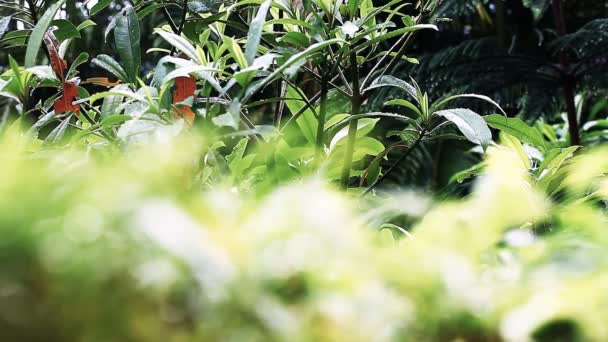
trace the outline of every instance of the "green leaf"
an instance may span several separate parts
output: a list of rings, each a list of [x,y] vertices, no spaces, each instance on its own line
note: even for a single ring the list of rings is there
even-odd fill
[[[232,150],[232,151],[226,158],[228,165],[231,169],[243,158],[249,139],[248,138],[244,138],[240,140]]]
[[[71,64],[67,73],[67,77],[68,79],[74,76],[74,75],[77,71],[76,69],[81,65],[87,62],[89,58],[89,54],[85,52],[81,52],[77,57],[72,64]]]
[[[563,149],[554,149],[550,151],[541,164],[536,172],[538,176],[538,180],[537,187],[543,190],[550,192],[555,191],[554,186],[558,189],[562,187],[565,183],[562,180],[565,175],[566,169],[561,167],[572,155],[575,151],[579,149],[579,146],[572,146],[561,150]]]
[[[296,122],[309,144],[314,145],[316,141],[317,120],[313,111],[308,107],[302,114],[301,116],[296,119]],[[291,100],[284,100],[290,112],[294,115],[301,110],[302,107],[307,105],[304,101],[298,100],[301,99],[300,93],[292,86],[289,84],[285,97]]]
[[[225,36],[221,39],[223,39],[224,43],[230,52],[233,58],[237,63],[241,69],[246,69],[249,65],[245,56],[241,48],[238,44],[234,39],[230,37]]]
[[[494,114],[483,117],[488,125],[494,128],[513,136],[523,142],[525,142],[537,147],[545,149],[545,141],[541,133],[536,129],[527,125],[525,122],[517,118],[509,118],[498,114]]]
[[[101,117],[102,119],[107,117],[114,116],[119,114],[119,106],[123,103],[125,96],[119,94],[115,95],[111,95],[104,98],[101,109]],[[128,86],[123,84],[124,85],[119,85],[114,87],[111,91],[112,92],[128,91]]]
[[[80,31],[81,31],[86,28],[97,25],[96,23],[89,19],[87,19],[77,26],[77,30]]]
[[[358,120],[357,119],[357,124],[356,137],[363,137],[370,133],[381,118],[363,118]],[[330,143],[330,149],[332,149],[345,139],[348,135],[349,127],[345,127],[334,135]]]
[[[455,182],[461,183],[465,180],[469,178],[477,176],[481,174],[486,165],[485,163],[478,163],[468,168],[458,172],[451,176],[449,180],[449,184],[451,184]]]
[[[353,161],[358,161],[369,155],[375,156],[383,152],[385,149],[384,145],[379,141],[373,138],[369,137],[361,137],[356,139],[355,143],[355,147],[353,155]],[[343,154],[346,147],[346,141],[343,139],[333,151],[337,155]]]
[[[65,2],[65,0],[59,0],[48,7],[48,8],[41,18],[39,20],[32,32],[29,39],[26,51],[25,62],[25,67],[29,68],[35,65],[36,61],[44,36],[48,29],[54,17],[57,12]]]
[[[26,69],[25,70],[25,71],[34,75],[41,79],[57,81],[59,81],[56,74],[50,66],[42,65],[40,66],[36,66]]]
[[[500,136],[500,141],[501,145],[508,147],[512,150],[518,155],[522,162],[523,166],[527,169],[531,169],[531,163],[529,155],[526,152],[520,140],[509,134],[501,131]]]
[[[447,97],[447,98],[442,100],[432,107],[436,110],[440,109],[447,103],[456,99],[465,98],[475,98],[483,100],[493,105],[500,110],[502,114],[506,116],[506,112],[500,107],[500,105],[487,96],[476,94],[458,94],[460,95],[455,95]]]
[[[64,19],[57,19],[50,24],[57,27],[57,29],[53,31],[53,33],[59,42],[69,39],[76,38],[81,38],[80,32],[77,28],[71,21]]]
[[[126,7],[118,16],[116,22],[116,27],[114,33],[116,48],[119,54],[128,78],[131,83],[135,82],[139,73],[139,69],[141,61],[140,34],[139,20],[136,11],[131,7]]]
[[[255,18],[251,21],[250,26],[247,37],[247,42],[245,48],[245,57],[248,65],[252,65],[256,55],[259,45],[261,38],[263,28],[266,18],[267,13],[270,6],[271,0],[265,0],[259,8]]]
[[[17,92],[18,92],[17,96],[21,96],[25,94],[26,86],[25,78],[22,74],[21,69],[15,59],[10,55],[8,56],[9,62],[9,64],[13,73],[13,78],[11,78],[15,81],[17,88]]]
[[[141,103],[147,104],[147,99],[141,95],[128,90],[121,89],[117,89],[118,87],[111,89],[113,90],[97,93],[96,93],[89,98],[89,103],[93,104],[100,99],[104,99],[110,96],[122,96],[130,98],[136,101],[143,102]]]
[[[406,33],[412,32],[425,29],[430,29],[438,31],[437,26],[430,24],[419,24],[421,25],[416,25],[403,28],[392,31],[369,40],[355,47],[355,51],[360,51],[370,46],[386,40],[396,36],[400,36]]]
[[[159,29],[155,29],[155,33],[159,34],[163,39],[197,63],[201,64],[197,54],[196,49],[188,40],[176,34]]]
[[[160,8],[166,7],[170,4],[160,3],[154,3],[138,10],[138,16],[139,20],[142,20],[149,15],[155,11]]]
[[[297,26],[311,30],[315,30],[315,27],[309,23],[301,20],[290,18],[280,18],[276,19],[273,19],[268,21],[263,25],[266,26],[278,24],[287,25],[292,25]]]
[[[539,175],[546,170],[550,171],[551,170],[555,170],[561,167],[566,160],[577,150],[579,149],[579,146],[572,146],[567,148],[563,149],[556,148],[549,151],[545,158],[542,162],[537,171]]]
[[[72,115],[71,115],[66,118],[49,134],[45,140],[46,142],[51,143],[56,143],[60,141],[64,136],[66,131],[69,126],[70,121],[72,117]]]
[[[409,95],[417,102],[419,103],[418,98],[418,93],[416,87],[396,77],[387,75],[376,78],[371,85],[364,90],[365,93],[369,90],[382,87],[395,87],[403,90]]]
[[[401,106],[410,109],[420,117],[422,117],[422,114],[418,108],[412,103],[406,100],[400,99],[395,99],[393,100],[388,101],[383,105],[388,106]]]
[[[286,34],[282,36],[279,40],[280,42],[293,45],[297,47],[304,48],[310,45],[310,42],[308,38],[304,33],[298,32],[287,32]]]
[[[269,83],[273,81],[282,73],[287,69],[304,59],[311,56],[315,53],[325,48],[330,45],[345,42],[341,39],[335,38],[311,45],[307,49],[292,56],[285,62],[281,66],[276,69],[262,81],[258,83],[248,91],[247,97],[250,97]],[[247,98],[242,101],[246,103]]]
[[[112,0],[100,0],[92,7],[89,14],[91,15],[89,16],[93,16],[101,11],[108,6],[114,1]]]
[[[129,82],[129,78],[125,70],[121,67],[119,63],[111,57],[107,55],[102,54],[93,59],[92,62],[102,68],[111,73],[120,80],[124,82]]]
[[[492,141],[492,135],[490,130],[483,118],[478,114],[468,109],[450,109],[448,110],[438,111],[433,114],[446,118],[449,121],[455,124],[460,131],[467,139],[473,143],[480,145],[485,149]]]
[[[129,115],[112,115],[105,117],[100,123],[102,127],[110,127],[123,123],[132,119],[133,119],[133,117]]]

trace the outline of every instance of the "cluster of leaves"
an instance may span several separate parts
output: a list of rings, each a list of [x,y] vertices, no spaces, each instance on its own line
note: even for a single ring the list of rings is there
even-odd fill
[[[413,341],[466,340],[553,341],[556,335],[570,341],[608,339],[603,323],[606,256],[606,212],[600,205],[607,197],[608,154],[605,148],[573,158],[565,153],[547,158],[540,167],[531,167],[536,161],[522,153],[521,141],[505,134],[503,146],[490,146],[485,167],[472,195],[462,200],[434,203],[424,195],[404,191],[366,205],[313,180],[276,188],[262,198],[221,186],[204,193],[192,189],[192,175],[196,169],[201,140],[177,139],[174,144],[158,144],[128,151],[128,157],[101,157],[80,150],[37,153],[29,158],[22,157],[32,149],[32,137],[12,129],[1,141],[0,228],[3,238],[0,257],[0,323],[4,340],[138,340],[142,341],[225,340]],[[383,223],[394,216],[412,219],[407,226]],[[544,195],[561,191],[559,203]],[[561,178],[559,191],[553,185],[555,177]]]
[[[539,120],[531,124],[511,116],[492,98],[482,94],[444,92],[432,76],[421,81],[394,71],[420,63],[408,53],[415,36],[440,30],[427,19],[473,9],[487,19],[489,1],[464,1],[460,7],[449,6],[449,1],[304,0],[178,1],[0,1],[0,8],[13,11],[0,20],[0,44],[11,50],[0,76],[1,119],[0,126],[0,228],[5,242],[0,243],[0,308],[0,324],[7,340],[329,340],[552,340],[557,331],[571,339],[607,340],[600,318],[602,298],[581,298],[579,294],[597,293],[606,287],[605,233],[608,159],[605,149],[585,153],[572,144],[572,115],[588,119],[577,132],[585,145],[603,141],[607,124],[601,115],[607,101],[589,106],[587,96],[576,96],[562,122]],[[469,197],[436,203],[427,196],[408,192],[380,191],[403,166],[415,168],[422,157],[433,166],[433,175],[418,173],[431,180],[444,169],[437,156],[443,145],[481,156],[463,168],[444,170],[449,186],[471,185]],[[553,41],[550,48],[560,54],[572,47],[595,61],[600,50],[593,33],[605,24],[600,20]],[[80,51],[78,42],[94,35],[108,48]],[[549,1],[524,1],[541,20]],[[492,114],[483,116],[462,106],[463,101],[473,101]],[[436,62],[432,58],[422,61],[418,76]],[[107,13],[107,26],[95,25],[95,17]]]
[[[14,101],[6,107],[19,119],[10,125],[31,126],[30,130],[48,145],[77,146],[106,146],[110,149],[198,132],[217,142],[204,152],[200,182],[210,185],[230,172],[229,182],[242,188],[261,183],[276,184],[321,170],[327,179],[339,181],[345,187],[357,187],[366,194],[378,184],[419,145],[438,140],[459,139],[454,127],[470,142],[486,149],[493,137],[483,118],[471,110],[446,107],[450,102],[465,97],[486,101],[504,115],[504,111],[488,97],[471,94],[451,96],[430,103],[428,95],[412,80],[403,80],[387,74],[397,64],[410,61],[405,55],[411,35],[420,30],[437,30],[436,26],[420,23],[425,12],[436,6],[434,2],[411,3],[395,0],[377,7],[370,1],[285,3],[278,1],[222,3],[210,4],[194,1],[158,3],[134,2],[132,6],[105,0],[80,8],[90,16],[78,24],[60,16],[64,0],[48,3],[42,16],[23,33],[27,40],[23,66],[9,55],[10,67],[2,77],[1,94]],[[66,53],[83,30],[97,30],[91,18],[100,12],[116,10],[103,34],[114,48],[114,53],[91,56],[85,51],[69,61]],[[168,23],[153,30],[158,45],[148,50],[147,54],[161,54],[155,66],[147,72],[143,66],[142,20],[156,12],[164,13]],[[391,87],[400,92],[397,97],[386,102],[378,112],[368,108],[368,100],[382,87]],[[89,63],[101,68],[98,75],[83,79],[79,77],[78,68]],[[44,100],[32,95],[35,90],[49,87],[59,90]],[[390,153],[403,148],[407,149],[392,166],[384,165]],[[420,10],[418,16],[405,15],[399,9],[414,6]],[[380,120],[397,123],[389,131],[376,127]],[[41,46],[46,53],[49,65],[35,65],[41,58]],[[180,20],[169,11],[176,7]]]

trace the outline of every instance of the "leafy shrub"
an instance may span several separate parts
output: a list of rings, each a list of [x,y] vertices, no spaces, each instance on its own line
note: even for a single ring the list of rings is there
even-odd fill
[[[601,119],[577,130],[570,114],[563,126],[538,121],[531,125],[507,114],[495,100],[480,94],[448,95],[435,99],[412,78],[400,79],[391,73],[403,64],[418,62],[406,54],[414,33],[438,29],[424,21],[440,2],[416,1],[415,15],[405,14],[410,2],[333,1],[147,2],[100,1],[78,3],[61,0],[28,3],[19,11],[11,1],[2,6],[15,12],[0,20],[0,43],[12,47],[0,79],[3,115],[0,131],[0,334],[6,340],[139,340],[152,341],[229,340],[375,341],[410,340],[607,340],[603,322],[604,261],[608,155],[604,148],[582,151],[572,133],[582,133],[582,142],[597,142]],[[460,144],[477,158],[461,171],[448,170],[449,186],[460,187],[462,197],[390,188],[390,180],[404,163],[416,170],[420,158],[428,159],[437,174],[438,158],[428,156],[429,146],[446,142]],[[455,104],[464,99],[480,101],[498,113],[484,116]],[[108,49],[78,51],[78,40],[101,35]],[[97,27],[92,19],[101,13],[108,15],[108,27]]]

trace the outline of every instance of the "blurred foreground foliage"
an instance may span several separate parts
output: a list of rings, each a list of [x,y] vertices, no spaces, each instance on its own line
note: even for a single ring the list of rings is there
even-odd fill
[[[606,215],[603,201],[608,195],[605,173],[608,168],[608,150],[602,148],[579,154],[566,161],[560,195],[548,197],[528,171],[529,162],[510,144],[490,146],[483,171],[469,197],[441,202],[413,192],[392,193],[364,200],[335,190],[314,176],[261,194],[228,187],[202,191],[196,180],[199,150],[207,144],[200,139],[180,138],[173,143],[134,147],[119,155],[103,151],[70,149],[57,150],[41,149],[28,135],[9,131],[1,140],[0,149],[0,331],[2,341],[447,341],[452,340],[481,341],[567,341],[608,339],[608,331],[604,321],[608,288]],[[386,224],[396,213],[411,222],[403,228]]]

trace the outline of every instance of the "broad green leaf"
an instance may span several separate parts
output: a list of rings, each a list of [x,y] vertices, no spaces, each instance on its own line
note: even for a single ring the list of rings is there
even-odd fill
[[[68,39],[77,38],[81,38],[80,32],[77,28],[71,21],[64,19],[59,19],[52,21],[51,25],[58,27],[53,32],[57,40],[61,42]]]
[[[358,137],[355,142],[355,147],[353,155],[353,161],[358,161],[364,158],[365,156],[370,155],[374,156],[382,153],[385,149],[384,145],[379,141],[373,138],[369,137]],[[346,141],[342,141],[333,149],[333,153],[337,156],[344,153],[344,149],[346,148]]]
[[[101,122],[100,125],[103,127],[110,127],[123,123],[132,119],[133,119],[133,117],[129,115],[113,115],[105,117]]]
[[[416,87],[407,82],[400,79],[396,77],[387,75],[376,78],[371,85],[364,90],[365,93],[369,90],[382,87],[395,87],[403,90],[409,95],[417,102],[419,103],[418,97],[418,93]]]
[[[137,93],[128,90],[118,89],[116,87],[109,91],[97,93],[93,95],[89,98],[89,103],[93,104],[94,103],[99,100],[111,96],[116,96],[116,95],[130,98],[136,101],[142,102],[143,103],[147,103],[147,99],[143,96]]]
[[[545,148],[545,141],[541,133],[536,129],[527,125],[525,122],[517,118],[509,118],[505,116],[497,114],[494,114],[483,117],[489,126],[509,134],[523,142],[525,142],[537,147]]]
[[[26,50],[25,63],[24,62],[26,69],[34,66],[44,37],[54,17],[57,12],[65,2],[65,0],[59,0],[48,7],[46,11],[40,19],[34,28],[30,36]]]
[[[153,3],[139,10],[138,11],[138,16],[139,20],[142,20],[149,15],[155,11],[160,8],[167,7],[172,4],[166,3]]]
[[[131,7],[126,7],[118,16],[116,22],[116,26],[114,34],[115,44],[128,78],[129,82],[134,83],[139,75],[139,69],[141,61],[140,34],[139,20],[135,10]]]
[[[223,39],[224,43],[230,52],[233,58],[237,63],[241,69],[246,69],[249,65],[245,56],[241,48],[238,43],[234,39],[230,37],[225,36],[221,39]]]
[[[386,40],[396,36],[400,36],[406,33],[412,32],[425,29],[431,29],[437,31],[438,29],[435,25],[429,24],[421,24],[419,25],[411,26],[395,30],[369,40],[355,47],[355,51],[360,51],[370,46]]]
[[[26,69],[25,70],[25,71],[34,75],[41,79],[46,79],[50,80],[59,81],[55,73],[51,67],[46,65],[44,66],[36,66]]]
[[[89,58],[89,54],[85,52],[81,52],[83,53],[79,54],[72,64],[70,66],[68,71],[66,75],[68,79],[76,75],[76,69],[81,65],[87,62]]]
[[[530,158],[526,152],[520,140],[509,134],[501,131],[500,138],[500,144],[509,148],[515,152],[519,157],[522,162],[522,167],[527,170],[531,168],[531,163]]]
[[[327,128],[330,132],[330,134],[344,128],[353,120],[359,120],[367,118],[381,118],[391,119],[404,122],[408,124],[415,124],[416,122],[415,120],[406,116],[392,113],[374,112],[369,112],[371,113],[366,113],[354,115],[349,115],[345,118],[332,126]]]
[[[77,28],[80,32],[81,31],[86,28],[97,25],[96,23],[89,19],[87,19],[77,26]]]
[[[129,82],[129,78],[125,70],[121,67],[119,63],[111,57],[107,55],[102,54],[93,59],[92,62],[102,68],[111,73],[119,79],[124,82]]]
[[[500,110],[501,113],[506,116],[506,112],[500,107],[500,105],[487,96],[476,94],[461,94],[457,95],[454,95],[442,100],[438,103],[432,107],[436,110],[443,108],[444,105],[451,101],[462,98],[475,98],[480,99],[489,103],[493,105]]]
[[[105,97],[101,107],[101,118],[107,117],[120,114],[119,109],[124,100],[125,96],[116,93],[122,91],[128,91],[128,86],[123,84],[124,85],[119,85],[114,87],[111,91],[118,94],[116,95],[112,95]]]
[[[198,66],[197,65],[193,66],[181,67],[171,72],[164,77],[162,81],[164,83],[168,82],[178,77],[183,77],[188,76],[192,74],[196,75],[197,77],[206,81],[216,90],[220,93],[223,93],[224,91],[221,86],[217,79],[213,76],[212,72],[219,72],[220,70],[203,66]]]
[[[22,71],[15,59],[9,54],[9,64],[13,73],[12,79],[16,86],[16,92],[14,95],[18,97],[25,95],[26,90],[27,80],[25,75]]]
[[[553,169],[557,169],[561,167],[566,160],[571,157],[574,152],[580,148],[577,146],[572,146],[567,148],[563,149],[558,148],[550,150],[545,157],[538,169],[539,175],[546,170],[548,171]]]
[[[232,150],[232,151],[226,158],[228,164],[231,169],[237,163],[243,158],[249,140],[248,138],[244,138],[240,140]]]
[[[257,83],[256,86],[249,90],[247,97],[250,97],[269,83],[275,80],[277,76],[281,74],[287,69],[291,67],[295,64],[306,58],[311,56],[315,53],[331,45],[344,42],[342,39],[335,38],[318,43],[312,45],[305,50],[292,56],[285,62],[281,66],[276,69],[261,82]]]
[[[256,55],[259,45],[261,38],[263,28],[267,13],[270,6],[271,0],[266,0],[259,8],[255,17],[251,22],[247,37],[247,40],[245,48],[245,57],[248,65],[252,65]]]
[[[313,30],[315,27],[309,23],[301,20],[290,18],[278,18],[280,19],[275,19],[267,21],[264,25],[265,26],[273,25],[278,24],[289,25],[300,26],[300,27],[308,29]]]
[[[163,39],[173,46],[178,50],[185,54],[186,56],[200,64],[202,64],[198,57],[195,47],[186,39],[176,34],[159,29],[155,29],[155,33],[159,34]]]
[[[422,117],[422,114],[418,108],[412,103],[406,100],[400,99],[396,99],[392,100],[389,100],[383,105],[388,106],[401,106],[410,109],[420,117]]]
[[[464,170],[458,172],[451,176],[449,183],[451,184],[455,182],[462,183],[463,181],[467,179],[481,174],[486,165],[486,163],[478,163]]]
[[[91,15],[89,16],[93,16],[98,13],[105,8],[110,5],[113,1],[114,0],[99,0],[91,9],[89,14]]]
[[[363,118],[358,120],[357,121],[357,128],[356,137],[363,137],[370,133],[381,118]],[[348,127],[344,127],[344,128],[334,135],[330,143],[330,149],[332,149],[336,146],[348,136],[348,131],[349,131]]]
[[[468,109],[451,109],[434,112],[434,114],[445,118],[449,121],[455,124],[460,131],[467,139],[473,143],[480,145],[485,149],[492,141],[492,135],[490,130],[483,118],[478,114]]]
[[[60,141],[64,136],[66,131],[69,126],[70,121],[72,117],[72,115],[70,115],[61,122],[46,138],[45,141],[49,143],[56,143]]]
[[[538,179],[537,187],[550,193],[566,185],[563,179],[566,175],[566,168],[562,167],[562,166],[580,146],[572,146],[561,150],[563,149],[554,149],[550,151],[544,161],[542,162],[537,171]]]
[[[291,44],[297,47],[304,48],[310,45],[310,42],[308,38],[304,33],[296,32],[288,32],[279,39],[280,42],[284,43]]]
[[[296,122],[309,144],[313,145],[316,141],[317,120],[313,112],[310,108],[307,108],[300,117],[296,119]],[[294,115],[301,110],[302,107],[307,105],[304,101],[292,99],[301,99],[301,97],[297,90],[290,85],[287,89],[286,98],[293,100],[284,100],[290,112]]]

